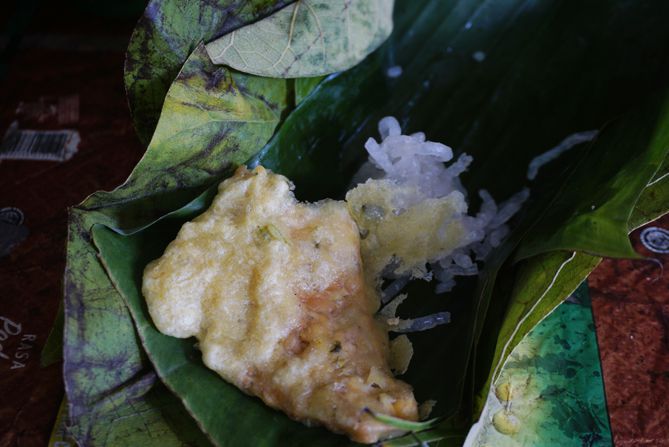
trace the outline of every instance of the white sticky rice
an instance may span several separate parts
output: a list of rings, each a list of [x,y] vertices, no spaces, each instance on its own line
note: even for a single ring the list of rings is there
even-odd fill
[[[525,189],[498,204],[486,190],[479,191],[482,202],[477,213],[468,213],[467,193],[460,180],[460,175],[465,172],[473,161],[473,157],[464,153],[454,160],[452,149],[444,144],[428,141],[424,133],[403,135],[398,121],[392,117],[385,117],[378,124],[381,141],[370,138],[365,145],[370,157],[354,177],[353,184],[358,186],[349,192],[346,199],[351,203],[364,203],[356,219],[362,228],[369,228],[372,234],[363,235],[374,240],[376,253],[387,247],[392,259],[379,274],[386,279],[400,279],[399,290],[407,278],[436,279],[436,293],[449,292],[455,284],[454,277],[476,275],[481,264],[495,247],[499,246],[509,231],[507,222],[520,208],[529,195],[529,190]],[[447,211],[436,215],[444,221],[438,223],[434,240],[427,240],[420,255],[423,259],[408,261],[410,254],[402,255],[402,247],[422,244],[415,240],[418,229],[410,226],[425,226],[426,221],[418,222],[410,218],[411,210],[427,204],[430,209],[448,206]],[[391,217],[407,227],[390,235],[384,233],[382,227],[369,224]],[[406,223],[401,220],[403,215],[407,216]],[[407,261],[413,265],[402,267]]]

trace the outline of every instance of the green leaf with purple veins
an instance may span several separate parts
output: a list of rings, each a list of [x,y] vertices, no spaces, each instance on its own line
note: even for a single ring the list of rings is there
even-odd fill
[[[318,76],[348,69],[356,65],[386,40],[392,30],[393,23],[392,16],[394,0],[298,0],[292,4],[259,21],[231,32],[207,44],[206,49],[213,62],[229,66],[237,70],[261,76],[292,78]]]
[[[201,41],[209,41],[271,14],[291,3],[295,0],[252,0],[248,1],[224,0],[203,1],[197,0],[150,0],[143,14],[140,18],[131,36],[126,55],[124,74],[125,85],[131,112],[140,140],[147,145],[157,124],[166,93],[187,58]]]

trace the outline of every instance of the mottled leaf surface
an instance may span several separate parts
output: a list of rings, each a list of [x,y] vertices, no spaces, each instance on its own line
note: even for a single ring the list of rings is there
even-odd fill
[[[533,446],[548,445],[573,446],[582,445],[603,447],[612,445],[612,438],[606,410],[601,369],[587,285],[584,281],[566,302],[561,305],[528,333],[512,352],[487,399],[480,423],[476,425],[468,437],[466,445],[471,447],[486,446],[509,447],[523,445]]]
[[[127,52],[124,73],[125,85],[130,108],[137,131],[142,141],[148,143],[156,126],[167,91],[181,67],[200,41],[209,41],[270,14],[293,2],[293,0],[214,0],[210,1],[190,0],[150,0],[131,37]]]
[[[146,153],[126,182],[114,191],[96,193],[70,212],[67,264],[65,273],[64,338],[64,372],[72,434],[83,444],[98,444],[100,430],[105,431],[110,425],[107,421],[120,411],[133,412],[124,405],[153,407],[144,401],[143,393],[134,393],[131,404],[124,396],[152,368],[142,349],[126,306],[112,286],[90,241],[90,230],[96,224],[104,224],[114,228],[131,229],[141,227],[191,200],[192,196],[208,186],[216,176],[221,176],[247,159],[267,142],[279,121],[288,96],[285,80],[252,77],[213,65],[201,47],[191,55],[168,92],[163,109],[164,113]],[[184,429],[167,427],[164,431],[150,431],[162,435],[156,442],[170,444]],[[187,419],[191,432],[195,426],[193,420]]]
[[[162,115],[148,149],[128,180],[110,195],[103,193],[92,197],[85,203],[88,208],[94,207],[101,203],[118,202],[143,196],[151,196],[158,192],[172,191],[206,185],[214,178],[230,170],[232,166],[241,164],[254,152],[263,146],[272,135],[289,100],[286,80],[251,76],[212,65],[201,44],[195,50],[184,65],[167,94]]]
[[[163,388],[151,391],[157,380],[154,372],[140,345],[127,308],[111,284],[105,271],[98,260],[97,253],[90,240],[90,228],[98,222],[116,225],[116,220],[100,212],[75,209],[70,211],[70,216],[65,286],[63,354],[64,381],[68,400],[68,431],[80,445],[98,445],[117,446],[134,445],[177,446],[188,440],[191,445],[207,446],[206,440],[179,401]]]
[[[288,78],[311,77],[348,69],[357,64],[380,45],[392,31],[392,14],[394,0],[299,0],[264,19],[231,32],[207,44],[206,49],[213,62],[226,65],[241,71],[261,76]]]

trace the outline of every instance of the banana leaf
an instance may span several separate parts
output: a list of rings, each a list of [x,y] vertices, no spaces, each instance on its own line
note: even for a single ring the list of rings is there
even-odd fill
[[[657,171],[653,178],[642,192],[636,204],[633,212],[628,223],[630,230],[638,228],[644,224],[654,220],[666,212],[666,208],[665,204],[669,203],[669,157],[664,160],[662,165]]]
[[[157,359],[174,342],[163,342],[139,311],[143,309],[132,294],[146,256],[159,254],[179,218],[196,214],[207,201],[207,193],[192,203],[193,198],[228,174],[230,168],[260,150],[248,163],[261,163],[293,179],[300,199],[340,198],[364,156],[362,145],[381,116],[396,115],[407,132],[426,131],[429,138],[473,154],[476,161],[464,181],[471,192],[483,186],[501,200],[527,184],[525,174],[529,161],[575,131],[603,128],[599,141],[586,148],[577,148],[546,168],[532,185],[532,198],[509,240],[491,258],[477,285],[465,280],[451,295],[435,297],[429,284],[413,284],[405,312],[413,313],[447,309],[453,314],[453,324],[411,337],[417,354],[405,379],[415,385],[418,400],[438,399],[434,414],[447,417],[439,428],[419,435],[420,439],[442,440],[439,445],[459,445],[480,410],[494,371],[513,346],[587,275],[597,259],[579,254],[561,269],[565,259],[559,248],[601,256],[624,254],[617,248],[627,246],[627,230],[667,210],[665,177],[654,171],[666,157],[663,92],[669,70],[665,57],[669,34],[662,20],[669,8],[664,2],[636,2],[478,1],[436,2],[404,0],[396,3],[394,30],[387,43],[352,70],[328,77],[276,122],[251,138],[239,138],[240,151],[225,150],[226,137],[202,133],[189,145],[187,139],[171,146],[174,135],[185,130],[179,118],[187,101],[197,104],[198,95],[215,114],[229,109],[230,103],[247,111],[259,91],[273,80],[255,79],[208,63],[200,49],[193,52],[167,94],[161,118],[147,153],[126,184],[114,192],[96,194],[71,212],[65,289],[64,368],[72,430],[81,444],[103,444],[121,431],[134,432],[150,419],[143,444],[170,445],[205,443],[199,427],[222,446],[233,440],[251,445],[283,440],[287,444],[312,442],[320,431],[295,425],[280,414],[259,408],[252,398],[241,399],[220,380],[218,394],[248,407],[255,423],[250,429],[241,412],[220,421],[211,420],[227,400],[200,403],[197,392],[177,397],[162,388],[160,405],[150,398],[155,389],[155,370],[174,391]],[[602,205],[602,201],[622,206],[598,207],[599,212],[587,216],[595,221],[624,223],[607,227],[583,244],[572,216],[584,215],[584,204]],[[569,244],[554,244],[518,257],[518,247],[554,228],[544,223],[549,212],[557,213],[560,234]],[[222,89],[238,84],[250,86],[236,102],[222,94],[214,98],[201,91],[209,85]],[[193,114],[189,126],[207,126],[208,113]],[[600,167],[595,155],[614,151],[614,158]],[[386,69],[398,65],[404,69],[401,77],[388,78]],[[344,439],[323,433],[323,442],[342,443]],[[589,185],[585,173],[601,180],[599,185]],[[196,355],[184,367],[201,367]],[[647,117],[644,127],[636,128],[639,116]],[[416,439],[406,438],[396,445],[411,445]],[[583,184],[564,187],[570,178]],[[241,122],[238,132],[252,132]],[[523,290],[542,290],[525,297]],[[186,344],[176,353],[187,356]],[[176,384],[188,381],[176,376]]]

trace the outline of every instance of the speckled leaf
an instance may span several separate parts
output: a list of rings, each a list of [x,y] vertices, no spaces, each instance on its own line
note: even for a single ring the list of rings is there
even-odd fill
[[[587,286],[585,281],[571,296],[568,302],[561,305],[532,330],[513,350],[487,399],[481,420],[472,430],[465,445],[469,447],[495,446],[500,447],[533,446],[578,446],[607,447],[612,445],[612,438],[606,411],[601,370]]]
[[[184,440],[193,440],[193,445],[208,445],[196,440],[203,440],[203,436],[177,400],[164,390],[150,391],[156,382],[156,377],[140,346],[126,306],[113,288],[106,273],[98,261],[96,250],[92,245],[89,232],[92,225],[103,221],[113,226],[118,220],[98,211],[85,211],[74,208],[70,215],[65,287],[63,361],[65,389],[68,397],[68,432],[82,445],[97,445],[118,446],[133,445],[178,446]]]
[[[132,393],[132,401],[125,397],[136,382],[143,382],[151,367],[140,345],[126,306],[112,286],[91,245],[89,232],[93,225],[100,223],[116,228],[134,228],[143,226],[191,199],[193,195],[210,184],[213,177],[223,175],[236,165],[244,161],[267,142],[279,121],[288,96],[285,80],[252,77],[213,65],[201,46],[191,55],[168,92],[163,109],[164,113],[146,153],[126,182],[113,192],[98,192],[71,211],[65,284],[64,371],[72,433],[81,444],[96,445],[114,425],[107,422],[117,413],[132,413],[134,407],[146,412],[162,413],[143,400],[144,392]],[[169,444],[184,433],[199,432],[191,419],[186,419],[187,428],[165,426],[164,430],[151,430],[148,435],[161,434],[155,442]]]
[[[296,2],[264,19],[241,28],[223,36],[206,45],[207,52],[215,63],[226,65],[241,71],[262,76],[292,78],[316,76],[348,69],[357,64],[382,43],[392,31],[392,13],[394,0],[297,0]]]
[[[126,56],[124,80],[130,108],[137,131],[142,141],[148,143],[158,121],[164,99],[168,89],[181,67],[200,41],[208,41],[266,16],[289,4],[295,0],[251,0],[247,1],[229,0],[202,1],[198,0],[150,0],[131,37]]]
[[[272,135],[290,98],[286,80],[251,76],[212,65],[201,44],[194,50],[168,91],[160,120],[146,152],[127,181],[113,192],[114,201],[145,195],[153,195],[155,191],[181,190],[205,185],[229,170],[231,166],[241,164],[254,152],[261,148]],[[87,201],[87,207],[95,207],[100,200],[104,202],[109,200],[106,194],[98,194]]]

